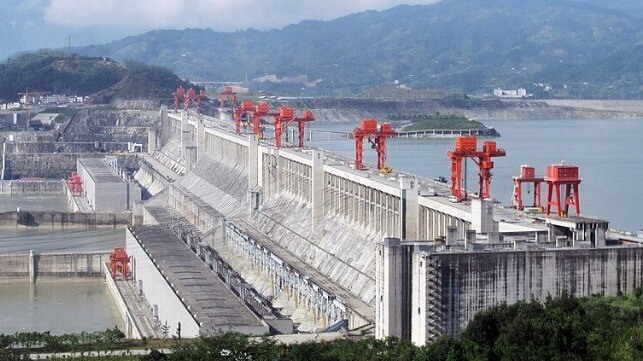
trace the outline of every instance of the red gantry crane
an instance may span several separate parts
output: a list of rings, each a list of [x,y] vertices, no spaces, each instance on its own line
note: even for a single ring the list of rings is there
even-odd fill
[[[68,188],[70,192],[73,196],[81,196],[83,191],[82,186],[82,181],[78,173],[76,172],[72,172],[72,174],[71,178],[67,179],[66,181]]]
[[[477,149],[477,137],[457,137],[455,140],[455,149],[447,152],[451,162],[451,195],[455,197],[459,203],[466,197],[466,191],[463,187],[463,180],[462,163],[465,158],[470,158],[478,165],[479,171],[479,198],[490,198],[490,186],[492,175],[491,171],[494,166],[492,158],[506,155],[504,150],[497,148],[495,141],[484,141],[482,150]]]
[[[254,107],[251,101],[241,101],[241,108],[233,108],[233,115],[235,126],[235,130],[236,134],[241,134],[241,124],[245,116],[245,120],[252,116],[252,114],[254,111]]]
[[[174,101],[174,108],[175,112],[178,112],[179,105],[184,103],[185,102],[186,92],[185,88],[181,86],[177,88],[176,92],[173,93]]]
[[[548,193],[546,213],[549,217],[552,204],[556,207],[558,216],[563,217],[568,215],[569,205],[574,205],[576,215],[580,215],[580,197],[578,187],[581,181],[579,174],[579,168],[576,166],[560,164],[548,166],[544,180],[548,185]],[[564,198],[564,206],[561,200],[561,186],[564,186],[565,195]],[[555,199],[552,199],[554,195],[555,191]]]
[[[231,86],[226,86],[223,91],[219,93],[220,108],[226,109],[226,104],[228,105],[228,109],[232,109],[236,106],[237,102],[237,94],[233,89]]]
[[[269,105],[264,102],[259,103],[255,106],[249,101],[242,101],[240,108],[233,109],[233,116],[235,124],[235,132],[241,135],[241,124],[244,119],[251,118],[252,122],[253,134],[257,134],[261,140],[263,137],[263,133],[261,125],[262,118],[266,116],[272,116],[274,129],[275,146],[280,149],[282,145],[282,137],[284,132],[286,132],[289,124],[295,122],[298,124],[298,147],[304,147],[305,133],[305,125],[307,122],[314,121],[314,113],[310,110],[303,111],[302,116],[297,117],[294,108],[290,107],[281,106],[276,113],[270,112]]]
[[[365,137],[371,145],[371,147],[377,151],[377,167],[380,172],[385,173],[390,173],[392,169],[385,167],[386,153],[386,139],[393,136],[398,133],[393,131],[390,123],[386,123],[378,124],[377,120],[368,119],[361,121],[359,127],[355,128],[353,132],[353,136],[355,140],[356,147],[355,148],[356,152],[355,165],[356,169],[361,170],[363,169],[363,144]]]
[[[290,107],[280,106],[279,111],[274,117],[274,127],[275,147],[281,148],[282,142],[282,135],[286,128],[288,123],[292,121],[295,117],[294,112],[294,108]]]
[[[282,134],[287,131],[287,126],[293,122],[298,122],[298,147],[304,147],[305,131],[305,123],[312,121],[314,121],[314,116],[312,110],[305,110],[301,117],[296,117],[294,108],[290,107],[280,106],[278,114],[274,115],[274,127],[275,145],[277,148],[281,148],[282,142]]]
[[[204,91],[197,92],[195,89],[191,88],[187,90],[181,86],[173,93],[174,101],[174,106],[175,112],[178,112],[179,106],[183,106],[184,109],[189,110],[190,106],[194,104],[197,114],[200,114],[201,104],[202,100],[207,97]]]
[[[261,126],[261,121],[263,117],[271,115],[269,109],[268,103],[261,102],[257,104],[257,105],[254,111],[251,116],[252,118],[253,130],[253,134],[259,135],[259,139],[263,139],[263,132]]]
[[[541,177],[536,177],[535,168],[527,165],[522,165],[520,176],[514,176],[513,179],[514,183],[513,200],[513,205],[519,210],[523,210],[522,185],[523,183],[534,184],[532,207],[541,208],[541,198],[540,194],[541,188],[541,184],[545,179]]]
[[[110,258],[109,268],[111,275],[115,278],[120,274],[123,280],[127,280],[131,279],[131,274],[129,266],[130,259],[126,252],[123,248],[118,247],[113,250],[115,251],[111,253],[109,258]]]

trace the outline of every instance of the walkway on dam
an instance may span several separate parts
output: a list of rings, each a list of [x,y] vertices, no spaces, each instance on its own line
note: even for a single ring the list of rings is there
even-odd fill
[[[235,225],[245,233],[251,237],[299,272],[301,274],[308,276],[313,282],[321,287],[327,292],[342,300],[352,311],[360,315],[366,319],[374,323],[375,319],[374,308],[370,306],[341,287],[336,283],[316,269],[305,262],[280,245],[258,231],[250,224],[243,220],[239,219],[234,220]]]
[[[130,282],[122,280],[116,280],[115,283],[122,298],[128,310],[131,314],[134,320],[133,321],[140,332],[142,337],[151,338],[160,338],[162,335],[154,324],[149,306],[143,304],[144,301],[141,296],[138,296],[138,292]]]
[[[129,228],[131,232],[147,253],[163,276],[188,308],[190,313],[199,324],[202,334],[218,330],[229,330],[254,333],[258,330],[264,329],[268,331],[267,327],[207,266],[199,257],[195,254],[166,226],[138,226]]]

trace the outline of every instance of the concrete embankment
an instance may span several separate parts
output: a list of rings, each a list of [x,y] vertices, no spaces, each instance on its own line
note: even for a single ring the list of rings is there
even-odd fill
[[[21,211],[19,212],[13,211],[0,213],[0,226],[17,226],[63,228],[71,226],[100,227],[112,227],[127,226],[132,224],[132,215],[128,212],[87,213],[73,213],[67,212],[45,211],[40,212],[34,211]]]
[[[61,180],[22,179],[24,180],[0,180],[0,194],[5,195],[60,195],[65,194],[64,181]]]
[[[78,253],[49,253],[37,254],[33,252],[26,254],[0,254],[0,281],[23,280],[28,280],[34,284],[38,279],[57,278],[95,278],[104,276],[102,264],[109,261],[109,251],[100,251],[102,252]]]

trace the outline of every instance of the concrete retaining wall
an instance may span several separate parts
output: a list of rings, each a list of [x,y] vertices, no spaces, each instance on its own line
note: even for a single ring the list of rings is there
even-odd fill
[[[413,262],[413,311],[414,334],[420,326],[423,335],[441,334],[458,335],[477,312],[502,303],[512,304],[520,300],[544,300],[550,295],[555,298],[565,290],[576,296],[588,296],[595,294],[615,296],[620,292],[628,293],[643,285],[643,247],[621,248],[566,249],[533,251],[452,253],[446,254],[435,253],[429,254],[421,253],[415,256]]]
[[[104,264],[104,271],[106,283],[109,291],[113,298],[125,325],[125,334],[128,339],[141,339],[141,332],[138,328],[134,319],[134,317],[127,306],[123,296],[117,286],[110,272],[106,269],[108,265]]]
[[[40,212],[17,212],[13,211],[9,212],[0,213],[0,226],[11,226],[20,225],[27,226],[50,227],[54,228],[59,227],[63,228],[80,225],[87,227],[92,227],[111,226],[113,227],[131,225],[132,221],[132,216],[130,212],[112,213],[82,213],[50,212],[46,211]]]
[[[7,165],[5,172],[5,178],[12,179],[28,177],[34,177],[55,178],[60,179],[68,177],[72,171],[76,169],[76,159],[80,156],[86,156],[86,153],[59,153],[55,154],[49,153],[43,153],[21,154],[12,153],[6,155]]]
[[[35,277],[34,281],[41,277],[50,278],[100,277],[103,275],[102,264],[109,261],[109,252],[101,252],[99,253],[82,253],[60,254],[51,253],[41,254],[35,254],[32,259],[29,254],[6,254],[0,255],[0,279],[23,279],[28,280],[30,277],[30,268],[35,269]]]
[[[50,195],[65,194],[64,180],[33,180],[29,181],[23,180],[19,181],[15,180],[0,180],[0,195],[15,195],[17,194],[22,195],[26,194],[43,195]]]
[[[200,326],[184,305],[153,262],[129,230],[126,239],[126,249],[132,260],[132,268],[133,278],[139,282],[139,286],[146,298],[153,306],[157,311],[157,315],[162,324],[167,323],[171,334],[175,331],[180,323],[183,337],[198,337],[200,330]]]

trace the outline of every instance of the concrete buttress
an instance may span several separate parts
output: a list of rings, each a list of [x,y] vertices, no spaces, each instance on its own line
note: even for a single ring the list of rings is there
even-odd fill
[[[402,211],[400,218],[400,225],[401,239],[406,240],[414,240],[418,239],[418,211],[419,207],[418,200],[418,195],[417,180],[413,178],[400,177],[401,203],[400,208]]]
[[[312,228],[314,233],[319,228],[324,216],[324,152],[320,150],[313,150],[312,155],[312,195],[311,193],[312,201]]]

